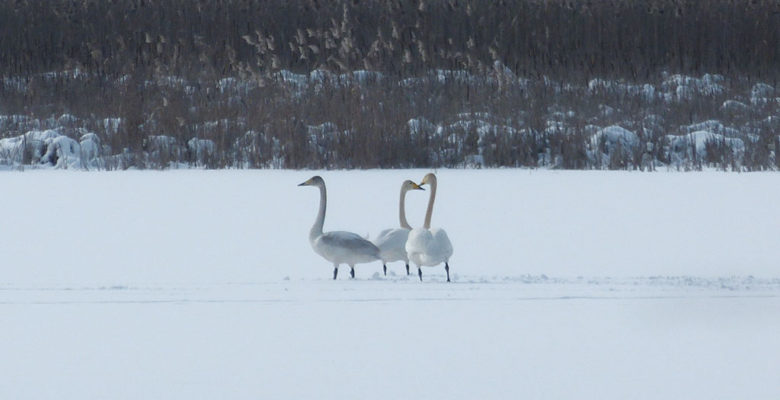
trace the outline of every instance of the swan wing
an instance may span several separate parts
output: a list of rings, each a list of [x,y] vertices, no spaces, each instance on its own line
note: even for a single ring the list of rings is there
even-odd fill
[[[340,247],[357,252],[362,252],[368,254],[373,254],[378,252],[378,248],[368,240],[355,233],[342,231],[336,231],[332,232],[328,232],[322,235],[321,239],[325,244],[336,247]]]
[[[453,248],[450,240],[446,232],[442,229],[432,229],[431,233],[433,240],[431,241],[430,252],[436,255],[446,261],[453,253]]]
[[[372,242],[381,250],[384,248],[403,248],[407,240],[410,230],[401,228],[394,229],[383,230]]]
[[[382,231],[373,242],[380,249],[380,258],[387,262],[403,260],[407,260],[405,246],[410,230],[402,228],[395,228],[393,229],[387,229]]]
[[[446,233],[440,229],[429,230],[422,228],[418,228],[411,231],[405,247],[408,254],[409,259],[418,265],[433,266],[448,261],[453,252],[451,243]]]
[[[373,261],[379,258],[379,250],[374,244],[355,233],[342,231],[326,232],[316,240],[315,247],[319,253],[332,262],[353,264]]]
[[[392,235],[392,233],[395,229],[390,228],[392,229],[385,229],[380,232],[372,242],[376,244],[379,242],[387,240],[388,236]]]

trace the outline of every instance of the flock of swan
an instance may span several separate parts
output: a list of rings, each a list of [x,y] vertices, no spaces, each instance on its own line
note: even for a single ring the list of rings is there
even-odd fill
[[[388,262],[405,261],[407,274],[409,274],[409,260],[417,266],[419,278],[422,282],[422,266],[436,266],[444,262],[448,282],[450,282],[449,267],[448,263],[453,251],[451,243],[444,229],[431,229],[431,220],[438,182],[434,174],[428,173],[418,185],[410,180],[403,182],[400,193],[399,210],[400,228],[384,229],[373,242],[355,233],[342,231],[323,232],[327,200],[325,181],[319,176],[315,176],[297,186],[316,186],[320,192],[320,202],[318,214],[309,234],[309,241],[315,252],[334,265],[333,279],[337,278],[339,264],[349,264],[351,278],[355,277],[354,265],[379,260],[383,262],[383,271],[386,276]],[[430,185],[429,199],[423,227],[413,229],[406,220],[405,207],[405,196],[409,190],[424,190],[422,185]]]

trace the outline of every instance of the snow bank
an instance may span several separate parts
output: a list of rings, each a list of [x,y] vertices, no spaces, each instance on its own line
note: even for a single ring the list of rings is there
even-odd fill
[[[720,110],[733,113],[744,113],[749,111],[749,106],[742,102],[735,100],[725,100],[722,105]]]
[[[724,124],[717,120],[708,120],[702,122],[689,125],[681,127],[681,130],[686,133],[690,133],[698,131],[704,131],[704,130],[716,133],[722,135],[731,137],[735,137],[740,135],[740,131],[734,128],[725,126]]]
[[[186,150],[185,147],[180,144],[176,138],[165,135],[153,135],[144,139],[144,149],[152,159],[159,160],[165,162],[169,160],[181,160]]]
[[[66,136],[58,136],[49,142],[46,153],[41,158],[41,163],[49,164],[57,168],[81,168],[81,150],[79,142]]]
[[[0,139],[0,165],[13,166],[17,166],[22,164],[24,157],[24,136],[18,136],[16,137]]]
[[[691,160],[695,156],[699,162],[714,162],[719,159],[720,154],[710,154],[710,152],[724,151],[731,156],[734,161],[741,162],[744,155],[745,147],[744,141],[740,139],[727,137],[721,134],[716,133],[704,130],[700,130],[684,135],[668,135],[669,150],[671,154],[671,158],[679,162],[685,159]]]
[[[87,133],[82,136],[79,143],[81,152],[80,156],[81,160],[81,167],[88,169],[99,169],[104,167],[104,163],[102,158],[103,152],[103,147],[100,139],[95,133]]]
[[[774,96],[775,90],[771,85],[764,83],[756,83],[751,90],[751,103],[754,105],[762,105],[778,101]]]
[[[186,143],[191,156],[197,166],[202,166],[207,165],[209,159],[215,155],[216,149],[216,145],[213,140],[193,138]]]
[[[666,78],[661,85],[664,97],[666,101],[687,101],[699,96],[713,96],[725,93],[725,88],[722,84],[725,78],[721,75],[705,74],[700,78],[692,77],[678,74],[674,74]]]
[[[19,166],[24,161],[30,165],[47,166],[60,169],[76,169],[86,167],[97,167],[101,165],[100,157],[102,149],[99,138],[93,133],[86,133],[81,137],[80,142],[61,134],[55,130],[47,130],[43,131],[31,131],[16,137],[0,139],[0,165]]]
[[[588,82],[588,89],[591,93],[595,94],[599,93],[616,94],[623,96],[632,96],[639,97],[649,102],[654,100],[656,97],[656,90],[654,86],[650,84],[630,84],[619,81],[614,81],[597,78]]]
[[[610,155],[619,149],[627,155],[638,149],[640,142],[639,137],[633,132],[619,126],[608,126],[596,132],[591,139],[591,146],[595,149],[602,149],[605,154]]]

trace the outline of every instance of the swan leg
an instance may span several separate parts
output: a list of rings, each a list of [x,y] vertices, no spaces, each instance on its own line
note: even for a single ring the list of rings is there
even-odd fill
[[[406,269],[407,275],[410,275],[410,268],[408,263],[406,263]]]
[[[418,266],[418,275],[421,282],[422,282],[422,274],[421,267]]]
[[[445,268],[447,275],[447,282],[450,282],[450,280],[449,267],[447,262],[445,262]]]
[[[352,279],[356,278],[355,277],[354,265],[350,265],[350,274]]]
[[[337,279],[338,269],[338,264],[334,264],[333,279],[335,280]]]
[[[387,269],[386,264],[383,264],[383,270],[385,277],[387,274]]]

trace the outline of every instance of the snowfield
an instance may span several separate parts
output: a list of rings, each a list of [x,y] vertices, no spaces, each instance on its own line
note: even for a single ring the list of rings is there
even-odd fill
[[[455,250],[451,260],[452,284],[446,284],[443,267],[423,268],[424,283],[405,275],[403,263],[388,263],[388,277],[381,276],[381,262],[356,266],[357,279],[350,280],[346,265],[332,282],[332,267],[312,251],[306,238],[317,211],[318,191],[297,185],[317,173],[326,180],[329,201],[324,230],[348,230],[372,237],[398,224],[398,192],[403,179],[419,181],[428,170],[358,171],[173,171],[84,172],[39,170],[0,173],[0,261],[0,399],[159,399],[358,398],[693,399],[780,399],[780,273],[776,245],[779,222],[777,174],[578,172],[511,170],[441,170],[432,226],[446,228]],[[413,191],[407,195],[407,216],[412,227],[422,223],[428,192]]]

